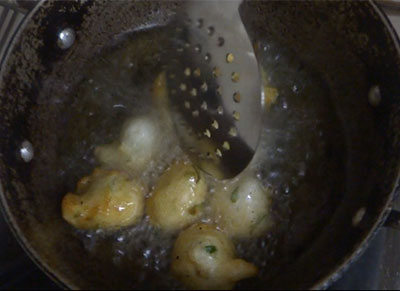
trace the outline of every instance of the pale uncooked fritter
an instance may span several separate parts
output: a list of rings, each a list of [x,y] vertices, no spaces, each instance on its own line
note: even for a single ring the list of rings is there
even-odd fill
[[[223,290],[232,289],[237,281],[257,275],[258,269],[252,264],[236,257],[233,243],[229,240],[225,234],[215,228],[215,226],[204,224],[195,224],[180,233],[174,245],[171,268],[172,274],[187,287],[191,289]]]
[[[126,122],[123,128],[120,140],[111,144],[99,146],[95,149],[95,156],[102,164],[110,168],[116,169],[120,169],[136,173],[140,173],[145,170],[151,161],[158,158],[160,153],[163,149],[161,146],[164,138],[164,134],[163,130],[159,124],[156,116],[152,115],[147,115],[131,119]]]
[[[270,209],[270,194],[261,184],[258,179],[247,175],[243,177],[240,177],[238,181],[233,183],[229,182],[218,188],[216,190],[211,203],[215,222],[227,233],[231,236],[240,238],[255,237],[264,234],[271,224]]]
[[[95,152],[95,156],[100,163],[108,168],[125,170],[125,171],[138,174],[143,172],[150,165],[151,161],[156,161],[162,158],[162,155],[167,152],[174,133],[172,123],[169,114],[167,87],[166,82],[165,73],[162,73],[155,79],[152,90],[152,101],[156,110],[150,112],[145,115],[129,119],[123,126],[119,140],[112,143],[96,147]]]
[[[107,170],[96,168],[92,174],[81,179],[77,185],[76,194],[72,193],[68,193],[63,199],[62,204],[62,217],[69,223],[77,228],[84,229],[95,229],[100,228],[111,229],[131,225],[139,221],[143,215],[144,211],[144,199],[145,189],[141,183],[136,180],[129,179],[124,173],[113,170]]]
[[[202,203],[204,202],[207,192],[207,184],[199,171],[193,167],[193,165],[187,162],[179,161],[174,164],[162,174],[155,187],[153,194],[147,201],[147,211],[152,224],[167,231],[174,231],[189,225],[198,219],[202,211]]]

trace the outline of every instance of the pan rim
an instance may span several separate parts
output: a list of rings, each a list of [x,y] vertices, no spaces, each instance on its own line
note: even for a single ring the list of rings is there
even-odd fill
[[[371,241],[377,234],[383,226],[392,209],[392,205],[394,201],[396,191],[400,181],[400,160],[397,163],[397,177],[392,185],[392,191],[388,196],[387,201],[374,225],[370,229],[368,233],[351,254],[346,257],[343,257],[342,262],[329,274],[317,281],[314,285],[309,288],[312,290],[318,290],[325,289],[332,285],[335,282],[340,279],[344,272],[366,251]],[[399,56],[400,56],[400,37],[397,33],[391,22],[386,14],[376,1],[377,0],[368,0],[368,2],[376,14],[380,19],[386,28],[387,28],[394,46]]]
[[[369,245],[370,241],[374,238],[383,225],[391,210],[391,205],[394,200],[394,196],[396,192],[396,188],[399,184],[400,178],[400,173],[398,173],[391,192],[388,196],[386,204],[375,223],[370,229],[365,237],[350,255],[342,258],[342,262],[332,269],[332,273],[325,276],[312,285],[309,289],[325,289],[338,280],[351,264],[353,263],[362,255]],[[6,222],[18,243],[31,260],[54,282],[63,289],[79,289],[62,274],[53,270],[49,265],[42,260],[40,256],[32,247],[22,232],[14,218],[7,203],[2,184],[0,179],[0,212],[2,212]],[[32,17],[47,0],[40,0],[38,4],[28,13],[24,17],[18,26],[15,32],[12,36],[0,60],[0,79],[3,77],[4,71],[3,69],[10,54],[19,36],[23,31],[26,25]],[[367,0],[373,10],[387,28],[396,51],[400,56],[400,39],[389,19],[375,0]],[[396,167],[400,169],[400,161]]]
[[[2,183],[0,178],[0,211],[13,235],[17,242],[24,252],[39,269],[57,285],[62,289],[79,289],[79,288],[67,280],[63,275],[56,272],[46,263],[41,258],[37,252],[33,248],[22,232],[14,218],[7,203]],[[4,74],[4,67],[9,56],[18,39],[18,36],[23,32],[24,28],[34,15],[47,0],[39,0],[35,7],[23,16],[23,18],[17,26],[6,47],[0,59],[0,79],[2,79]]]

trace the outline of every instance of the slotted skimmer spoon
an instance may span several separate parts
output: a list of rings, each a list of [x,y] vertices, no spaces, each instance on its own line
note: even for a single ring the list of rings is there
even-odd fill
[[[189,1],[184,4],[183,9],[178,11],[174,31],[173,51],[167,71],[171,102],[181,118],[175,122],[182,144],[190,153],[191,158],[199,167],[220,179],[231,178],[240,173],[251,161],[258,143],[261,127],[261,106],[262,88],[257,60],[252,45],[239,14],[240,1]]]

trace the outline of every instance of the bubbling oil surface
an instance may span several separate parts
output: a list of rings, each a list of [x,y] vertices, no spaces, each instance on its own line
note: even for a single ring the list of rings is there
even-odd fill
[[[252,162],[245,171],[251,171],[272,194],[271,218],[275,225],[262,237],[234,241],[239,256],[257,265],[261,269],[258,278],[267,278],[273,276],[303,252],[317,236],[329,219],[340,200],[340,195],[343,191],[344,171],[343,162],[340,157],[344,155],[341,127],[329,99],[329,92],[317,75],[308,70],[293,57],[289,57],[271,44],[262,44],[259,56],[266,73],[266,84],[277,89],[279,93],[276,103],[264,111],[263,127],[259,146]],[[63,175],[69,188],[73,192],[77,180],[91,171],[98,164],[92,155],[95,147],[118,139],[123,122],[128,118],[157,113],[151,103],[151,84],[162,69],[161,48],[151,41],[155,28],[121,38],[114,48],[94,58],[94,64],[87,70],[85,79],[75,88],[73,101],[66,110],[66,118],[69,122],[62,140],[60,151],[62,155],[59,175]],[[166,288],[179,289],[183,287],[169,274],[170,254],[177,234],[168,234],[152,227],[146,216],[139,224],[112,232],[101,230],[87,232],[76,230],[75,234],[82,242],[85,249],[94,257],[102,256],[104,260],[119,270],[134,269],[132,280],[136,284],[131,288]],[[176,137],[172,131],[169,139],[165,140],[164,147],[168,149],[162,159],[151,162],[140,178],[149,184],[150,195],[156,181],[172,160],[186,157],[180,148]],[[220,182],[208,176],[210,198]],[[238,288],[250,287],[257,282],[257,278],[238,284]],[[136,51],[141,47],[147,47],[146,58],[138,58]],[[210,209],[206,207],[203,222],[211,222]]]

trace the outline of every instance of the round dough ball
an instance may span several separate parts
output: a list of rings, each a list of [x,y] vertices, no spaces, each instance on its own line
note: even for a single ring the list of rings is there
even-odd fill
[[[68,193],[63,199],[62,204],[62,217],[69,223],[77,228],[84,229],[92,229],[103,228],[108,229],[117,228],[134,224],[143,216],[144,210],[144,200],[145,188],[137,181],[129,179],[125,174],[117,171],[112,171],[96,168],[91,175],[83,178],[78,182],[76,194],[72,193]]]
[[[254,265],[241,259],[235,258],[234,246],[230,240],[220,231],[213,226],[205,224],[196,224],[181,232],[176,240],[173,251],[171,268],[173,275],[190,289],[202,289],[213,290],[217,289],[222,290],[232,289],[237,281],[257,275],[258,270]]]
[[[155,120],[153,116],[145,116],[136,118],[127,122],[122,132],[121,139],[121,143],[119,147],[119,150],[131,158],[130,163],[135,167],[142,170],[152,159],[156,158],[161,149],[160,148],[160,144],[162,143],[162,139],[163,134],[160,127]]]
[[[98,160],[104,165],[111,168],[133,171],[137,173],[144,171],[152,160],[158,159],[162,150],[163,141],[167,139],[165,132],[158,123],[156,117],[151,114],[135,118],[134,118],[126,122],[122,130],[120,141],[111,144],[99,146],[95,149],[95,154]]]
[[[272,223],[269,214],[270,202],[269,193],[256,178],[246,176],[234,183],[230,183],[217,189],[211,203],[216,223],[231,236],[241,238],[258,236],[264,233]]]
[[[204,179],[199,172],[191,164],[180,161],[174,164],[162,174],[156,185],[152,196],[147,201],[147,210],[152,224],[168,231],[173,231],[184,227],[196,221],[202,213],[202,204],[205,199],[207,191],[207,185]]]
[[[130,119],[123,126],[119,140],[112,143],[96,147],[95,152],[95,156],[101,164],[109,168],[122,170],[136,173],[140,173],[146,170],[152,161],[156,161],[162,158],[163,156],[176,142],[175,134],[171,118],[168,97],[167,83],[164,71],[158,75],[153,84],[152,97],[154,106],[153,110],[145,115]]]

